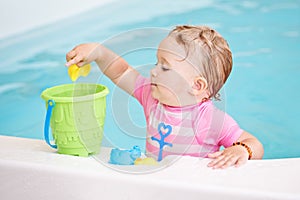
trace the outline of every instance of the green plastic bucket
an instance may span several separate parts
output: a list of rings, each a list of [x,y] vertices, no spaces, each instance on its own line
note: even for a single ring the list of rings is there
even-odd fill
[[[103,136],[103,132],[106,110],[106,96],[109,92],[106,86],[98,84],[78,83],[80,84],[68,84],[52,87],[47,89],[42,92],[41,96],[46,102],[46,106],[47,110],[44,129],[44,134],[46,142],[53,148],[57,148],[57,152],[63,154],[82,156],[86,156],[99,153]],[[51,144],[49,137],[49,130],[50,126],[52,130],[52,134],[55,144]]]

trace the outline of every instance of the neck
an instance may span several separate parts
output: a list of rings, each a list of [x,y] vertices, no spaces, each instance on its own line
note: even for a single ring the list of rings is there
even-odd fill
[[[182,107],[194,105],[208,101],[209,99],[208,95],[203,95],[205,96],[198,96],[197,98],[193,97],[186,98],[182,99],[181,99],[180,103],[179,101],[173,102],[159,102],[163,105],[170,107]]]

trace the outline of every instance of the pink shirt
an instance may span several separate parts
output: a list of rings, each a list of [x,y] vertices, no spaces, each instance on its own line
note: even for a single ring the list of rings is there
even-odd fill
[[[160,133],[167,136],[163,141],[172,144],[163,146],[162,157],[169,155],[187,155],[199,157],[207,157],[207,154],[218,151],[220,146],[229,147],[239,138],[243,131],[233,119],[226,113],[216,108],[210,100],[193,105],[182,107],[173,107],[160,104],[156,99],[152,98],[151,91],[151,87],[149,79],[140,76],[137,78],[134,95],[143,107],[146,118],[147,126],[146,151],[147,155],[158,158],[160,146],[157,140],[161,139]]]

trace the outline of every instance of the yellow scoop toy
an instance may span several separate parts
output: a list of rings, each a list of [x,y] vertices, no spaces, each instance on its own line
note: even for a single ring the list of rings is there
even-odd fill
[[[89,74],[91,69],[91,65],[89,64],[87,64],[81,67],[79,67],[75,64],[71,65],[68,69],[68,73],[70,78],[73,82],[77,80],[80,76],[84,76],[85,77]]]
[[[138,158],[134,161],[134,165],[158,165],[158,163],[155,159],[150,157],[145,157],[147,158]]]

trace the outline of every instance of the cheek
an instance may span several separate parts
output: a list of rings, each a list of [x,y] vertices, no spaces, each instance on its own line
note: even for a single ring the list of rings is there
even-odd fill
[[[169,81],[169,82],[165,84],[160,86],[157,91],[161,99],[161,100],[174,101],[175,99],[179,99],[180,95],[181,97],[183,93],[183,87],[178,85],[178,82],[174,81]]]
[[[164,91],[164,93],[171,95],[171,94],[175,95],[181,94],[185,91],[187,91],[190,86],[189,82],[188,82],[186,77],[183,76],[183,72],[178,72],[174,70],[170,70],[172,71],[163,72],[158,74],[156,78],[156,82],[159,86],[159,90],[160,92]]]
[[[176,93],[179,92],[183,92],[181,91],[186,90],[187,86],[188,88],[190,84],[189,83],[184,77],[179,74],[175,73],[177,74],[174,73],[172,77],[168,79],[168,82],[165,82],[166,87],[172,90]]]

